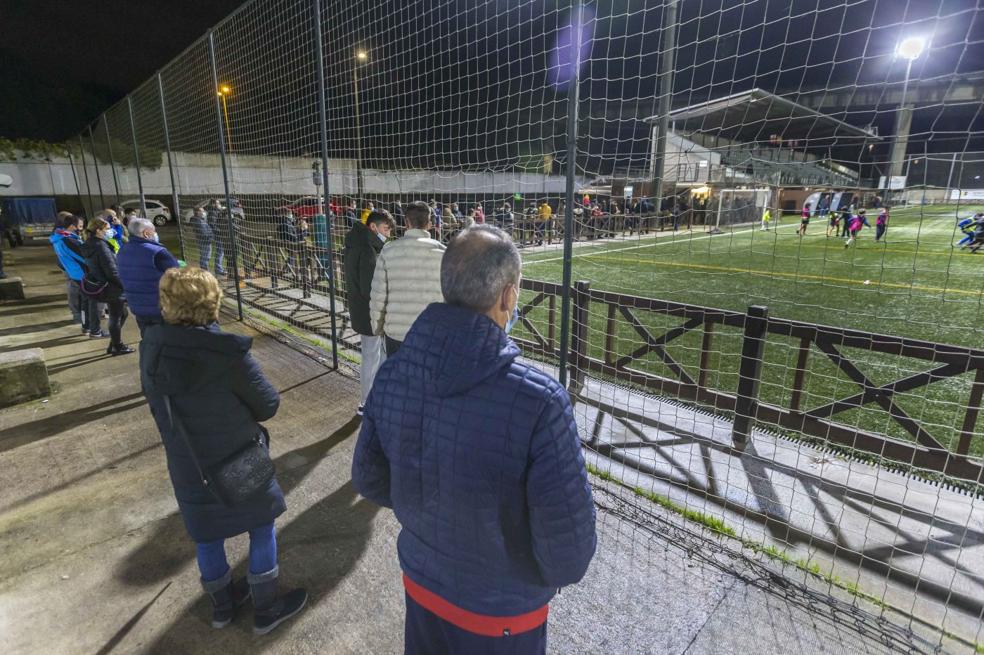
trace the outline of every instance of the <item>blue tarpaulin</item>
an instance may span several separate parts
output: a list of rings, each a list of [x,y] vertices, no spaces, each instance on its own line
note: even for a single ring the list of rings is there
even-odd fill
[[[54,198],[46,197],[16,197],[16,198],[2,198],[3,212],[6,220],[11,227],[23,224],[53,224],[57,215],[57,211]]]
[[[11,197],[2,199],[3,215],[2,219],[8,227],[18,233],[22,240],[40,240],[47,239],[54,228],[57,212],[54,198],[48,197]]]

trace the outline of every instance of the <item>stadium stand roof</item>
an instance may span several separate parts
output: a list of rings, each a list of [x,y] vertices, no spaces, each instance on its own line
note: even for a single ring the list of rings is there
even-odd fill
[[[717,134],[728,139],[746,143],[768,141],[775,135],[784,141],[795,140],[810,144],[821,142],[826,146],[831,139],[849,138],[878,139],[877,135],[866,129],[851,125],[805,106],[755,87],[749,91],[741,92],[674,110],[668,117],[678,133],[696,132]],[[654,115],[645,121],[655,123],[658,117]]]

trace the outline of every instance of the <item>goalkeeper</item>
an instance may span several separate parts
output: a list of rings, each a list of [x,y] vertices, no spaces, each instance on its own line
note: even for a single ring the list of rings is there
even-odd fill
[[[972,217],[964,218],[958,222],[958,227],[965,236],[956,244],[961,248],[967,247],[975,240],[975,225],[984,219],[984,213],[979,212]]]

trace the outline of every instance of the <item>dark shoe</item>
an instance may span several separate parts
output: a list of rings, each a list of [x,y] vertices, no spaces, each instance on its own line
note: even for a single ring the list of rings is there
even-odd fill
[[[232,582],[231,572],[219,580],[211,582],[203,582],[203,587],[211,600],[213,607],[212,627],[218,629],[224,628],[232,622],[237,608],[245,603],[250,597],[250,586],[244,577]]]
[[[255,576],[251,574],[249,576],[254,605],[254,623],[253,632],[257,635],[264,635],[269,633],[282,623],[297,614],[305,605],[307,598],[307,592],[303,588],[291,590],[282,595],[277,596],[277,580],[278,568],[267,573]]]
[[[129,354],[135,352],[134,349],[125,344],[121,344],[117,346],[111,345],[107,349],[107,354],[114,356]]]
[[[8,276],[4,272],[0,272],[0,279],[6,279]]]
[[[99,338],[107,338],[111,335],[104,331],[100,330],[95,332],[89,332],[89,337],[94,339]]]

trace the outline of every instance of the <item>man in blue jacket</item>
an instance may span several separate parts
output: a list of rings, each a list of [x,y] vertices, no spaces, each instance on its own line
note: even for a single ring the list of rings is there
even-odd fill
[[[81,324],[82,333],[92,333],[97,337],[101,335],[98,316],[90,317],[87,308],[88,302],[83,302],[80,284],[85,272],[85,259],[81,253],[82,242],[80,236],[82,229],[82,219],[68,212],[59,212],[56,227],[49,238],[57,258],[58,264],[66,275],[69,308],[74,321]],[[94,325],[90,325],[90,319],[95,319]]]
[[[117,265],[129,308],[135,318],[142,338],[146,328],[151,325],[160,324],[162,320],[159,304],[159,282],[165,271],[179,266],[178,261],[164,246],[160,245],[156,228],[150,220],[143,218],[132,218],[128,224],[130,239],[120,250],[117,257]]]
[[[521,261],[515,245],[503,231],[487,224],[465,229],[447,248],[440,273],[445,303],[430,304],[416,320],[398,352],[380,368],[367,403],[352,467],[353,484],[364,497],[393,510],[402,527],[398,549],[406,594],[406,653],[545,653],[548,603],[560,587],[578,582],[584,575],[596,548],[595,513],[572,409],[566,390],[550,376],[517,360],[520,350],[506,335],[517,318]]]

